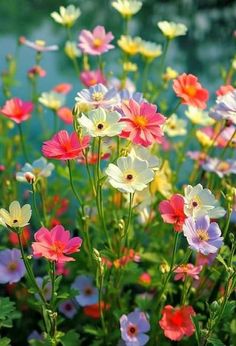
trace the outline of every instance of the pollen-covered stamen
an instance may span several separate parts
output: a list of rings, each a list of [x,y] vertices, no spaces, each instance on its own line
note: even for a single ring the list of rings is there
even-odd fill
[[[197,235],[200,241],[208,241],[209,239],[209,235],[207,231],[205,230],[198,230],[197,233]]]
[[[92,95],[92,99],[97,102],[98,101],[102,101],[104,98],[104,94],[101,92],[94,92]]]

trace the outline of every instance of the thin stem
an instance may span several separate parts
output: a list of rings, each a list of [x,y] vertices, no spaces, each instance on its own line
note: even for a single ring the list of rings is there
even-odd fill
[[[35,183],[32,183],[32,192],[33,200],[33,204],[37,218],[42,227],[44,227],[44,225],[42,221],[41,222],[41,218],[37,207],[36,194]]]
[[[50,266],[51,268],[50,267],[51,273],[50,272],[51,276],[51,283],[52,287],[51,300],[51,306],[52,310],[54,306],[55,292],[55,281],[56,277],[55,268],[55,261],[53,261]]]
[[[20,138],[22,150],[25,161],[27,162],[29,161],[26,149],[24,138],[21,124],[18,124],[18,126]]]
[[[160,77],[162,73],[164,68],[164,64],[166,57],[167,53],[171,40],[167,38],[165,44],[163,53],[161,58],[160,69]]]
[[[143,72],[142,79],[143,79],[142,83],[143,87],[142,88],[142,92],[145,93],[147,88],[148,76],[149,69],[150,65],[150,61],[149,63],[148,58],[147,60],[146,58],[144,67]]]
[[[129,196],[129,203],[128,218],[125,229],[124,235],[125,239],[125,243],[127,243],[127,247],[129,248],[129,231],[130,223],[132,215],[132,206],[133,198],[134,194],[132,193],[130,193]]]
[[[74,184],[72,176],[71,164],[70,160],[67,160],[68,168],[69,172],[69,176],[71,188],[74,194],[74,195],[78,201],[81,207],[82,207],[82,203],[81,199],[76,190]]]

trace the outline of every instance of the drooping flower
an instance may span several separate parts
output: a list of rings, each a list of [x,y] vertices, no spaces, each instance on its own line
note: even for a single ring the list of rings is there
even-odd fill
[[[162,46],[152,42],[141,40],[140,46],[139,48],[139,52],[142,57],[146,59],[150,62],[154,60],[156,58],[162,55]]]
[[[162,318],[159,322],[160,327],[164,330],[164,335],[168,338],[174,341],[178,341],[182,340],[184,336],[191,336],[195,330],[191,317],[195,315],[194,309],[190,306],[183,306],[179,308],[175,308],[170,305],[166,305],[162,311]]]
[[[126,124],[125,129],[121,132],[121,137],[130,139],[134,144],[138,144],[146,147],[154,143],[160,143],[163,136],[163,132],[161,127],[164,123],[166,119],[163,115],[157,112],[157,108],[155,105],[145,102],[139,104],[135,101],[131,99],[127,104],[123,103],[121,107],[124,117],[120,120]]]
[[[92,32],[91,32],[87,30],[82,30],[79,36],[79,43],[78,45],[80,49],[81,49],[83,53],[91,55],[100,55],[108,51],[113,48],[115,47],[109,43],[114,39],[114,37],[111,32],[106,33],[104,27],[102,26],[96,26]]]
[[[142,2],[141,1],[133,0],[117,0],[112,2],[112,6],[125,18],[130,18],[140,10],[142,6]]]
[[[162,22],[158,22],[157,24],[159,28],[162,32],[164,36],[170,40],[174,39],[175,37],[180,36],[186,35],[187,29],[187,28],[184,24],[172,22],[164,21],[160,21]]]
[[[209,97],[209,94],[207,90],[203,88],[201,84],[199,82],[197,77],[191,74],[189,74],[183,73],[183,74],[176,78],[173,82],[173,89],[175,92],[177,96],[181,98],[181,103],[184,104],[202,109],[206,108],[206,103]]]
[[[8,226],[11,228],[21,228],[27,226],[31,217],[32,212],[30,204],[26,204],[21,207],[19,202],[18,201],[14,201],[10,204],[9,208],[9,212],[1,207],[0,212],[0,224],[1,224],[6,227]]]
[[[44,297],[46,301],[50,301],[52,293],[52,285],[49,281],[44,279],[41,277],[36,277],[36,281],[38,285],[41,290]],[[39,295],[37,294],[35,294],[36,298],[39,299]]]
[[[184,210],[184,200],[183,196],[178,194],[174,194],[169,200],[165,200],[160,202],[159,206],[159,210],[161,214],[161,216],[164,222],[175,225],[174,226],[174,230],[178,232],[182,231],[183,227],[183,225],[187,216],[185,215]]]
[[[39,98],[38,101],[46,107],[48,108],[56,111],[64,105],[65,101],[65,97],[63,94],[53,91],[49,91],[51,92],[43,92]]]
[[[116,106],[119,101],[119,98],[117,92],[114,88],[108,89],[102,84],[98,84],[93,86],[88,89],[84,89],[80,92],[78,92],[75,101],[80,104],[81,103],[89,104],[90,105],[94,108],[98,108],[99,107],[111,109],[115,106]]]
[[[215,222],[210,223],[210,219],[209,216],[203,216],[196,219],[194,219],[191,217],[186,220],[183,229],[184,236],[186,237],[190,248],[207,256],[209,253],[216,253],[223,243],[223,237],[221,237],[221,231],[217,223]]]
[[[64,26],[69,28],[73,26],[75,22],[79,17],[81,13],[80,9],[75,7],[74,5],[70,5],[66,7],[62,6],[59,7],[59,13],[54,11],[54,12],[51,13],[51,16],[55,21],[56,22]]]
[[[207,215],[211,218],[219,218],[224,216],[226,212],[222,207],[220,207],[219,201],[217,201],[212,193],[209,189],[203,188],[202,184],[198,184],[194,187],[190,185],[185,187],[184,192],[184,196],[185,202],[184,211],[187,216],[191,216],[195,218],[202,216]]]
[[[120,39],[117,42],[118,46],[126,53],[129,55],[133,56],[139,53],[142,40],[140,37],[136,37],[132,38],[133,37],[129,36],[122,35]]]
[[[19,38],[20,45],[21,44],[28,46],[28,47],[33,49],[37,51],[38,52],[55,51],[59,49],[60,48],[56,45],[54,45],[46,46],[46,42],[42,40],[30,41],[25,38],[23,36]]]
[[[66,300],[59,305],[58,310],[65,316],[70,319],[71,319],[76,315],[77,311],[76,307],[73,301],[74,300]]]
[[[98,290],[93,284],[93,278],[90,276],[81,275],[77,277],[72,285],[72,289],[77,289],[79,292],[79,296],[78,294],[75,298],[76,300],[82,307],[90,305],[95,304],[98,302]]]
[[[90,87],[100,83],[101,84],[105,85],[106,83],[106,79],[101,70],[99,69],[95,70],[86,70],[81,72],[80,77],[81,82],[87,87]]]
[[[35,180],[41,177],[47,178],[47,177],[51,176],[51,174],[54,168],[54,164],[50,163],[48,163],[46,159],[42,157],[41,158],[36,160],[31,164],[27,163],[22,167],[21,171],[17,172],[16,175],[16,180],[20,182],[28,182],[26,175],[27,173],[31,173],[34,175],[35,179]]]
[[[43,227],[36,232],[34,236],[35,242],[32,243],[33,255],[39,257],[44,257],[49,260],[61,263],[72,261],[76,261],[73,257],[69,257],[68,255],[79,252],[82,242],[82,238],[76,237],[70,238],[70,232],[64,229],[63,225],[56,225],[56,226],[49,231],[49,230]]]
[[[10,284],[14,283],[19,282],[24,275],[25,275],[26,271],[23,260],[22,259],[20,250],[16,249],[7,249],[0,251],[0,284],[10,283]]]
[[[193,124],[195,124],[205,126],[213,125],[215,121],[211,118],[208,116],[208,112],[206,112],[201,109],[197,107],[191,106],[190,105],[186,111],[185,110],[185,115],[190,119]]]
[[[127,315],[122,315],[120,319],[120,327],[122,340],[124,340],[126,345],[129,346],[140,346],[144,345],[148,342],[149,338],[149,336],[145,334],[150,330],[150,323],[149,323],[147,315],[143,312],[136,309],[136,310],[132,312]]]
[[[72,85],[69,83],[59,83],[61,84],[57,84],[52,90],[53,91],[60,94],[66,94],[70,92],[72,88]]]
[[[175,275],[174,280],[180,280],[185,281],[186,277],[190,277],[194,279],[195,280],[199,280],[199,273],[201,272],[202,268],[202,266],[194,266],[193,264],[189,263],[181,265],[174,270]]]
[[[1,108],[0,109],[0,114],[1,114],[8,118],[12,120],[16,123],[19,124],[24,121],[28,120],[31,116],[31,112],[32,112],[34,107],[32,102],[26,102],[22,100],[19,98],[13,98],[11,99],[6,101],[5,105]]]
[[[186,120],[178,118],[178,117],[175,113],[168,117],[168,119],[166,121],[163,129],[166,134],[170,137],[181,136],[183,136],[187,134],[187,124]]]
[[[225,175],[236,174],[236,161],[232,159],[222,160],[221,160],[217,158],[212,158],[208,157],[204,163],[203,162],[202,168],[206,171],[212,172],[217,174],[220,178],[223,178]]]
[[[102,108],[98,108],[87,113],[87,116],[83,114],[78,120],[83,129],[92,137],[102,137],[106,136],[111,137],[115,136],[121,133],[125,126],[125,124],[120,122],[121,116],[118,112],[115,111],[111,112],[106,110]]]
[[[67,107],[63,107],[59,109],[58,108],[57,113],[58,117],[62,120],[67,124],[73,124],[73,115],[71,109]]]
[[[88,146],[90,138],[87,135],[79,139],[77,133],[73,132],[70,136],[66,130],[62,130],[55,134],[52,139],[44,142],[42,148],[43,156],[60,160],[68,160],[77,158],[81,155],[82,151]]]
[[[77,47],[77,45],[75,41],[67,41],[65,44],[64,51],[68,58],[71,58],[69,59],[73,60],[78,57],[81,56],[81,52]]]
[[[231,121],[235,126],[236,122],[236,90],[233,91],[228,93],[223,96],[218,97],[216,101],[216,105],[210,109],[209,116],[217,120],[226,120]]]
[[[233,86],[228,84],[229,85],[222,85],[216,92],[216,94],[219,98],[219,96],[223,96],[230,92],[234,91],[236,89]]]
[[[110,163],[105,171],[108,176],[108,180],[111,185],[115,188],[122,192],[134,193],[136,191],[141,191],[146,188],[148,183],[152,181],[154,177],[154,171],[148,167],[148,162],[140,159],[134,156],[129,156],[127,157],[119,157],[117,161],[117,165]]]

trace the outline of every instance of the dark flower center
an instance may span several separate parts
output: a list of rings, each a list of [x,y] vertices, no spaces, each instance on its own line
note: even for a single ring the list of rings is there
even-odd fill
[[[15,219],[14,218],[13,223],[17,223],[18,221],[19,220]]]
[[[197,207],[198,205],[199,204],[195,201],[193,201],[192,204],[193,207]]]
[[[71,304],[67,303],[65,306],[65,310],[67,311],[71,311],[72,309],[72,308]]]
[[[92,294],[93,292],[93,291],[91,287],[86,287],[84,290],[84,294],[88,296]]]
[[[133,179],[133,175],[131,174],[129,174],[125,177],[129,180],[132,180]]]
[[[100,123],[100,124],[97,125],[97,127],[99,130],[103,129],[104,125]]]

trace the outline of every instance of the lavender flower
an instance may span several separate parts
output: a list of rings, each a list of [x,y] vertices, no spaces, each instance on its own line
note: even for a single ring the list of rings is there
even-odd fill
[[[78,290],[80,294],[75,297],[76,300],[82,307],[90,305],[95,304],[98,302],[98,290],[97,288],[93,286],[93,281],[92,277],[83,275],[77,277],[71,287]]]
[[[210,109],[209,116],[217,120],[223,120],[221,119],[233,121],[231,122],[236,125],[236,91],[233,91],[228,93],[223,96],[218,97],[216,101],[216,105]]]
[[[124,340],[127,346],[140,346],[144,345],[148,342],[149,338],[150,337],[144,333],[148,332],[150,330],[150,326],[149,322],[145,313],[140,311],[137,308],[135,311],[130,313],[127,315],[122,315],[120,319],[120,327],[122,339]]]
[[[77,310],[73,301],[74,300],[67,300],[65,301],[59,305],[59,311],[67,317],[67,318],[71,319],[76,315],[77,311]]]
[[[226,175],[230,175],[231,173],[236,174],[236,161],[234,160],[229,159],[224,161],[222,161],[217,158],[208,158],[204,164],[202,166],[203,169],[207,171],[216,173],[220,178],[221,178]]]
[[[223,237],[221,237],[221,231],[217,223],[213,222],[211,224],[209,216],[198,217],[195,221],[192,217],[191,217],[186,220],[183,226],[183,231],[184,235],[187,239],[190,248],[205,255],[212,253],[216,253],[223,243]]]
[[[139,92],[132,92],[127,89],[122,89],[124,90],[121,90],[119,94],[120,96],[121,101],[124,102],[131,99],[135,100],[136,102],[140,104],[140,103],[144,101],[143,94]]]
[[[1,284],[10,283],[15,283],[21,280],[21,279],[25,274],[26,272],[23,260],[21,259],[21,255],[20,250],[16,249],[5,249],[7,250],[0,251],[0,282]]]

